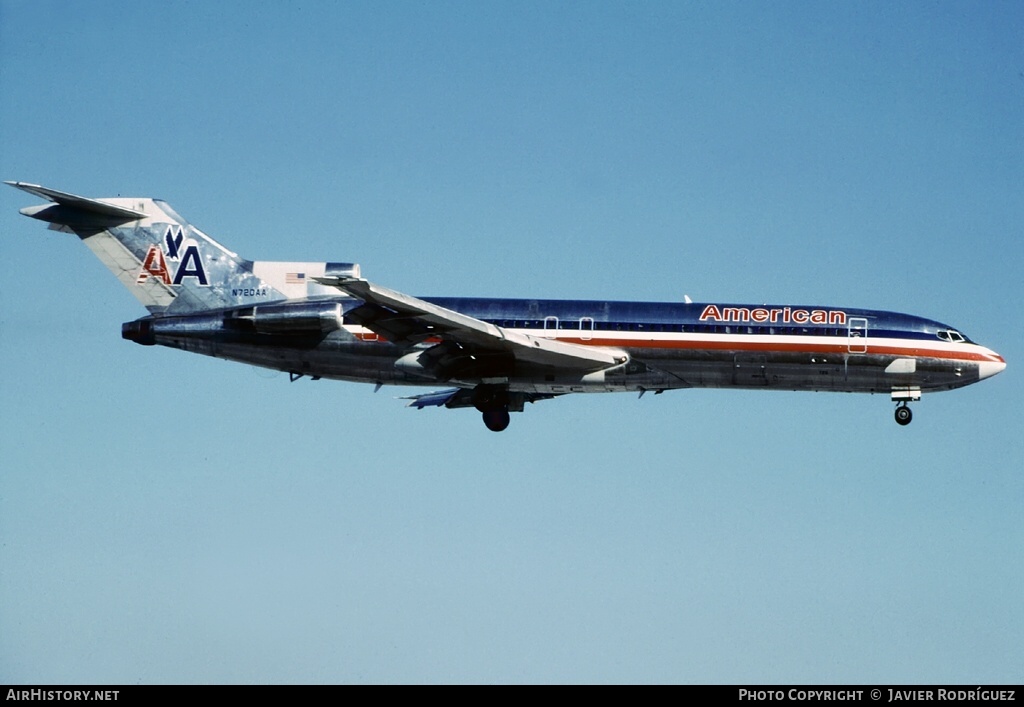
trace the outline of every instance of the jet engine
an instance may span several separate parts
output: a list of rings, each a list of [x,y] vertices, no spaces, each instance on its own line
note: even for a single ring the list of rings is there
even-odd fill
[[[249,322],[258,333],[269,334],[326,334],[341,328],[343,320],[342,303],[333,302],[308,302],[261,305],[253,307],[250,314],[244,314],[238,317]]]

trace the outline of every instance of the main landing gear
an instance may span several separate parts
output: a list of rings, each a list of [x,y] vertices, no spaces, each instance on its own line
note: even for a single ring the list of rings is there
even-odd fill
[[[897,423],[902,426],[908,425],[912,420],[912,412],[905,400],[896,406],[894,417]]]
[[[498,409],[494,410],[487,410],[482,412],[482,417],[484,422],[488,429],[495,432],[499,432],[504,430],[510,425],[510,414],[507,409]]]
[[[510,405],[510,396],[506,387],[493,385],[481,385],[474,389],[473,398],[473,404],[482,414],[482,418],[489,431],[500,432],[509,427],[510,419],[509,409]]]

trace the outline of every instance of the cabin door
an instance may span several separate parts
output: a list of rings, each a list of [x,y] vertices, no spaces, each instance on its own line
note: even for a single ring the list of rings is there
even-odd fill
[[[848,349],[849,353],[862,354],[867,352],[868,322],[866,318],[851,317],[848,321]]]
[[[579,321],[580,336],[581,340],[586,341],[592,338],[594,327],[594,319],[590,317],[582,317]]]

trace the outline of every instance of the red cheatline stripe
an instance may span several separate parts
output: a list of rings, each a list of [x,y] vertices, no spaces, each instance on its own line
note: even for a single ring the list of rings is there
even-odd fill
[[[699,340],[695,339],[683,340],[639,340],[594,338],[587,340],[577,338],[565,339],[558,340],[582,345],[607,346],[634,349],[717,350],[740,351],[833,354],[842,354],[853,353],[857,355],[881,354],[955,360],[976,361],[993,361],[992,357],[979,352],[967,351],[948,351],[910,346],[884,346],[867,344],[865,352],[851,352],[847,344],[810,344],[786,342],[750,342]]]
[[[972,351],[951,351],[909,346],[872,345],[868,343],[864,352],[851,352],[847,344],[811,344],[787,342],[746,342],[699,339],[669,339],[647,340],[600,338],[557,337],[557,341],[587,346],[638,349],[710,350],[727,351],[799,353],[820,354],[889,355],[931,358],[936,359],[983,362],[990,361],[1006,362],[1001,356]],[[386,343],[386,339],[375,334],[358,333],[356,337],[366,341],[377,341]],[[427,344],[439,343],[442,338],[432,337],[423,341]]]

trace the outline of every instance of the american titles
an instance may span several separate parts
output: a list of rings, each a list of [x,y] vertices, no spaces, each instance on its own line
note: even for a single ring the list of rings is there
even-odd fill
[[[799,324],[847,325],[847,314],[841,310],[806,309],[787,307],[774,308],[762,307],[743,307],[706,305],[699,318],[702,322],[721,322]]]

